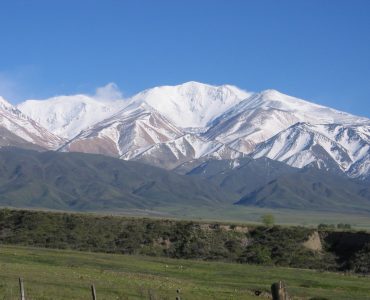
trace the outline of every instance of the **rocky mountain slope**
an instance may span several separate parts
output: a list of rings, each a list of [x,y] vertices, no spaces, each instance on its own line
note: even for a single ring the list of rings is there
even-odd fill
[[[260,93],[257,93],[239,103],[222,114],[212,122],[204,136],[209,139],[215,139],[224,143],[228,143],[238,150],[247,153],[252,152],[257,144],[263,142],[291,126],[299,122],[305,122],[311,124],[365,124],[369,125],[370,120],[365,118],[355,116],[293,97],[281,93],[275,90],[267,90]]]
[[[60,144],[65,143],[63,139],[53,134],[9,103],[4,98],[0,97],[0,129],[1,133],[0,146],[15,146],[32,149],[56,149]]]
[[[268,157],[272,159],[282,161],[292,166],[300,168],[304,167],[310,164],[314,164],[320,169],[341,171],[350,175],[354,165],[368,156],[370,151],[370,126],[362,125],[350,125],[336,124],[314,125],[303,123],[297,123],[274,136],[270,139],[258,145],[256,149],[252,154],[253,158]],[[360,174],[366,175],[366,170],[357,172]]]
[[[129,106],[111,117],[106,119],[83,131],[60,149],[62,151],[82,152],[103,154],[115,157],[119,157],[124,156],[127,160],[135,157],[153,145],[171,140],[183,135],[183,132],[163,116],[151,107],[144,103],[141,104]]]

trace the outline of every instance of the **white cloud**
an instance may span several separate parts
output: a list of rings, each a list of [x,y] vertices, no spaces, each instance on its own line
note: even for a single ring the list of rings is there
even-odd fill
[[[95,95],[92,97],[100,101],[110,101],[123,99],[123,97],[122,93],[118,87],[115,83],[111,82],[102,87],[98,87],[96,90]]]
[[[5,72],[0,70],[0,97],[2,97],[8,101],[14,104],[24,99],[42,99],[47,100],[51,98],[30,98],[30,95],[25,94],[24,83],[24,78],[27,74],[27,68],[24,73],[14,71],[13,73]],[[84,95],[99,101],[102,102],[109,102],[117,100],[125,100],[123,94],[119,88],[114,82],[111,82],[101,87],[97,87],[94,94],[81,93],[76,95],[74,94],[63,94],[65,96],[72,97],[80,95]],[[57,97],[63,95],[57,94],[51,97]]]

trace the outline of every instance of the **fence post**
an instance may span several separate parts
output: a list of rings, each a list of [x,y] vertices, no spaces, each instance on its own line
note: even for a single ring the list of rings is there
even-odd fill
[[[25,296],[24,287],[23,280],[20,276],[19,278],[19,282],[20,294],[20,300],[25,300]]]
[[[92,285],[91,285],[92,299],[94,300],[98,299],[96,297],[96,292],[94,284]]]
[[[289,297],[284,282],[280,281],[277,283],[273,283],[271,287],[272,296],[273,300],[289,300]]]

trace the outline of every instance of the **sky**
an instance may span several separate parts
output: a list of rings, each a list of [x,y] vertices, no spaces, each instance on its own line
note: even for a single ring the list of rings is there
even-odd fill
[[[0,94],[14,104],[27,99],[42,99],[57,95],[82,93],[94,94],[96,89],[110,83],[115,83],[126,97],[148,88],[161,85],[174,85],[189,81],[197,81],[216,85],[232,84],[249,91],[260,91],[266,89],[276,89],[287,94],[370,118],[370,0],[291,0],[145,0],[65,0],[61,1],[39,0],[0,0]]]

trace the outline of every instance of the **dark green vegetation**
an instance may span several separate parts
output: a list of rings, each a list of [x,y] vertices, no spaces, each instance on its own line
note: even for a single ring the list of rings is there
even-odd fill
[[[88,251],[146,255],[162,257],[211,260],[304,268],[310,268],[324,270],[346,270],[366,273],[370,272],[369,266],[361,263],[369,257],[370,234],[366,233],[321,231],[320,235],[313,229],[301,227],[274,227],[230,225],[217,223],[198,223],[190,221],[159,220],[73,214],[10,210],[0,210],[0,242],[6,244],[15,244],[50,248],[69,249]]]
[[[369,186],[355,182],[341,176],[331,175],[311,169],[309,169],[295,174],[290,174],[282,176],[270,182],[266,185],[244,196],[237,204],[246,205],[254,205],[264,207],[287,208],[287,207],[300,210],[305,209],[313,209],[325,211],[370,211],[370,190]]]
[[[370,193],[369,182],[353,181],[342,175],[321,171],[311,166],[303,169],[293,168],[283,163],[265,158],[255,159],[247,158],[239,159],[236,165],[234,160],[213,160],[205,162],[192,162],[179,167],[176,171],[189,176],[204,179],[230,192],[236,193],[240,199],[236,204],[250,206],[285,209],[329,211],[334,212],[355,212],[370,211]]]
[[[23,150],[12,148],[1,148],[0,153],[0,202],[2,206],[43,208],[65,210],[111,210],[132,208],[139,209],[153,209],[163,206],[175,206],[179,204],[186,206],[212,206],[218,203],[231,202],[235,199],[229,194],[222,191],[217,187],[190,177],[181,176],[165,170],[135,162],[129,162],[99,155],[76,153],[41,152]]]
[[[270,290],[271,283],[281,280],[286,281],[289,293],[297,299],[312,299],[361,300],[370,299],[370,277],[360,277],[348,274],[340,274],[308,270],[238,264],[184,260],[127,255],[120,255],[56,250],[36,248],[27,248],[11,246],[0,246],[0,295],[5,299],[13,300],[18,299],[18,277],[22,276],[25,282],[26,296],[30,299],[47,300],[91,299],[89,285],[95,283],[98,299],[175,299],[177,295],[176,290],[180,289],[181,299],[203,300],[212,299],[266,299]],[[253,291],[258,290],[263,292],[262,297],[255,297]]]
[[[197,178],[206,180],[224,189],[238,194],[239,198],[251,192],[275,179],[283,174],[294,174],[300,171],[299,169],[293,168],[284,163],[283,163],[266,158],[252,159],[248,157],[236,160],[210,160],[203,162],[200,160],[185,164],[179,167],[175,170],[176,172]]]
[[[249,210],[234,209],[232,204],[237,203],[241,206],[286,209],[294,209],[298,211],[324,211],[328,212],[362,214],[370,211],[370,188],[364,183],[352,181],[345,177],[318,171],[312,168],[301,170],[265,158],[256,160],[248,158],[240,159],[237,164],[234,160],[208,161],[197,166],[199,161],[182,165],[175,171],[184,175],[132,161],[125,161],[99,155],[77,153],[40,152],[3,147],[0,151],[0,205],[21,208],[40,208],[79,211],[100,211],[121,213],[129,210],[134,214],[151,214],[187,217],[197,217],[233,219],[247,220],[242,214]],[[233,211],[239,211],[239,217],[233,216]],[[223,212],[219,214],[211,213],[217,210]]]

